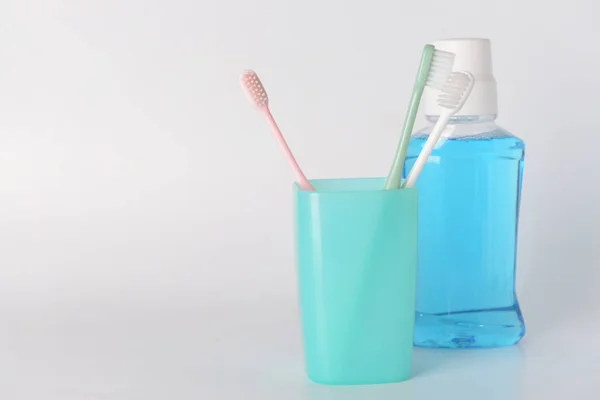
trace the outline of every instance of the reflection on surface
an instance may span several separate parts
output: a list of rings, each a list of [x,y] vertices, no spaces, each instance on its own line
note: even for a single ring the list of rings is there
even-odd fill
[[[448,350],[415,348],[413,359],[413,378],[408,381],[395,384],[363,386],[349,386],[331,387],[312,384],[306,384],[305,398],[312,400],[380,400],[394,399],[405,400],[437,399],[452,400],[507,400],[518,399],[521,388],[521,376],[523,368],[524,355],[520,345],[497,349]]]

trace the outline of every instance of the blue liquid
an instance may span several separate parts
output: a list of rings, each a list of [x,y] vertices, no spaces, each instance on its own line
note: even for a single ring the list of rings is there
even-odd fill
[[[526,332],[515,291],[515,277],[518,215],[519,209],[524,151],[524,142],[506,132],[499,130],[475,136],[441,139],[422,171],[416,185],[419,192],[418,228],[419,254],[414,345],[425,347],[469,348],[506,346],[517,343]],[[412,138],[407,154],[405,172],[411,168],[426,139]]]

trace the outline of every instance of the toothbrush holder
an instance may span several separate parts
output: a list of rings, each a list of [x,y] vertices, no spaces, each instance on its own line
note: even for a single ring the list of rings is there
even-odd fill
[[[311,180],[316,192],[302,191],[295,185],[295,232],[300,314],[306,374],[313,382],[331,385],[349,385],[399,382],[410,378],[413,341],[417,257],[417,189],[383,190],[385,178],[355,178]]]

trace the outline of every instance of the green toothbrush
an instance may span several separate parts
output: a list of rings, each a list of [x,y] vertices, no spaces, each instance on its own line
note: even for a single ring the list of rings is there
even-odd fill
[[[432,45],[429,44],[424,46],[412,94],[410,100],[401,135],[392,166],[385,183],[384,190],[400,189],[401,185],[402,173],[405,156],[423,92],[426,86],[438,89],[442,89],[452,71],[455,56],[454,53],[438,50]]]

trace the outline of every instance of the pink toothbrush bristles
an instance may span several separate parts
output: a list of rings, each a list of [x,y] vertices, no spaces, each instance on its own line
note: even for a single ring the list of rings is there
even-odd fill
[[[264,115],[279,146],[291,167],[293,171],[300,189],[307,191],[316,191],[303,173],[292,154],[268,107],[268,97],[266,91],[256,73],[251,70],[245,70],[240,77],[240,82],[243,89],[252,105],[260,111]]]
[[[248,97],[249,101],[257,108],[261,109],[260,108],[264,106],[268,106],[268,97],[266,92],[258,76],[253,70],[247,70],[242,73],[240,80],[244,91]]]

